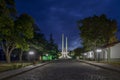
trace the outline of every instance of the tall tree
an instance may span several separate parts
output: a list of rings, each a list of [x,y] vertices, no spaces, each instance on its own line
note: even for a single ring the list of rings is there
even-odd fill
[[[28,42],[24,39],[21,38],[21,42],[20,42],[16,45],[16,49],[17,47],[20,52],[19,53],[19,62],[22,62],[23,59],[22,59],[24,51],[28,51],[30,46]]]
[[[21,45],[21,41],[25,41],[27,39],[29,39],[33,37],[33,30],[32,26],[33,22],[32,18],[26,14],[22,14],[18,19],[17,18],[15,22],[11,17],[8,16],[0,17],[0,33],[1,31],[0,36],[2,37],[0,37],[2,48],[6,56],[6,59],[9,64],[10,62],[10,56],[12,52],[16,47],[16,45],[19,45],[17,44]],[[24,38],[24,40],[22,40],[20,39]]]
[[[83,46],[90,50],[95,49],[98,47],[100,47],[107,44],[117,41],[116,37],[115,33],[116,35],[117,27],[117,22],[115,20],[109,19],[104,15],[100,15],[102,16],[95,16],[86,18],[82,20],[78,21],[78,25],[80,32],[80,37],[82,38],[83,42]]]
[[[33,39],[29,40],[30,45],[30,49],[35,49],[36,51],[36,58],[39,59],[40,57],[41,56],[45,53],[47,53],[46,46],[47,48],[48,41],[46,40],[44,35],[41,31],[38,25],[34,23],[33,27],[34,29],[34,35]]]
[[[15,34],[19,35],[17,37],[18,41],[17,39],[16,47],[21,49],[21,52],[19,56],[20,61],[22,61],[22,57],[23,51],[25,51],[29,50],[29,45],[28,40],[33,38],[34,34],[33,26],[32,26],[34,22],[32,18],[32,17],[27,14],[23,14],[19,16],[15,22],[15,24],[17,31],[16,29],[17,33]]]
[[[80,32],[80,35],[83,40],[83,42],[87,42],[87,45],[91,45],[91,46],[93,45],[97,47],[98,46],[102,46],[109,43],[115,42],[117,40],[116,37],[115,32],[116,34],[117,28],[117,24],[115,20],[107,19],[105,15],[100,15],[102,16],[97,16],[89,17],[79,21],[78,23]]]
[[[0,0],[0,39],[1,45],[6,56],[7,62],[10,62],[10,57],[9,57],[12,51],[14,47],[14,45],[11,46],[12,42],[13,44],[14,37],[9,35],[12,35],[14,31],[14,21],[10,16],[10,12],[7,6],[7,2],[6,4],[5,0]],[[13,32],[11,32],[12,30]],[[8,54],[9,52],[10,54]]]
[[[57,44],[54,43],[53,35],[51,33],[50,36],[49,42],[47,46],[47,50],[49,54],[53,55],[54,59],[55,58],[59,57],[57,55],[58,51],[58,47]]]

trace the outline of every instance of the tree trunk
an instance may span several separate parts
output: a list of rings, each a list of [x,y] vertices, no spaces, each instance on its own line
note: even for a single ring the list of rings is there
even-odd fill
[[[22,49],[19,56],[19,62],[22,62],[22,57],[23,53]]]
[[[94,54],[94,60],[97,61],[96,49],[96,48],[93,50]]]
[[[6,60],[7,63],[11,63],[11,54],[13,50],[13,48],[9,50],[8,50],[5,52]]]
[[[11,58],[9,53],[6,52],[5,54],[6,58],[6,62],[9,63],[11,62]]]
[[[107,60],[109,63],[111,59],[110,55],[111,51],[110,47],[108,47],[107,52]]]
[[[9,63],[11,62],[11,54],[12,52],[15,48],[15,46],[7,43],[8,42],[3,43],[5,42],[0,43],[3,45],[1,46],[3,50],[4,54],[5,52],[6,62]]]
[[[105,59],[105,52],[103,48],[102,50],[102,61],[106,60]]]

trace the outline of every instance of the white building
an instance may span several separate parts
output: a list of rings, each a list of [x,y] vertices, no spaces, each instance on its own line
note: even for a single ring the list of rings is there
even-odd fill
[[[96,52],[96,54],[93,53],[95,52],[91,51],[84,53],[84,58],[87,59],[91,59],[91,60],[95,59],[95,54],[96,55],[96,59],[100,58],[98,59],[103,60],[107,60],[116,61],[120,61],[120,42],[118,42],[111,44],[107,45],[103,48],[101,50],[103,51],[99,52]]]

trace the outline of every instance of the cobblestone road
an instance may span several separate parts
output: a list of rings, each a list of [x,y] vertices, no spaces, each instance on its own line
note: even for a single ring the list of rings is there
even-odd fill
[[[119,73],[112,71],[107,70],[97,67],[86,64],[81,62],[77,62],[72,60],[61,60],[59,61],[55,61],[49,64],[38,68],[31,71],[25,73],[21,75],[19,75],[10,79],[7,80],[120,80],[120,73]]]

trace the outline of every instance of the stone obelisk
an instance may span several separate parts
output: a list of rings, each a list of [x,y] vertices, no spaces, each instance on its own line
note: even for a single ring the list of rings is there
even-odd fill
[[[62,52],[63,54],[64,46],[64,34],[62,34]]]
[[[67,44],[68,46],[67,41],[67,36],[66,38],[66,52],[68,52],[68,49],[67,46],[68,48]]]
[[[65,41],[66,44],[65,44],[65,46],[64,46],[64,34],[62,34],[62,52],[61,53],[62,55],[59,57],[60,59],[62,58],[63,59],[71,58],[68,54],[69,52],[68,52],[68,41],[67,41],[67,37],[66,37],[66,41]],[[64,48],[65,47],[65,48]]]

